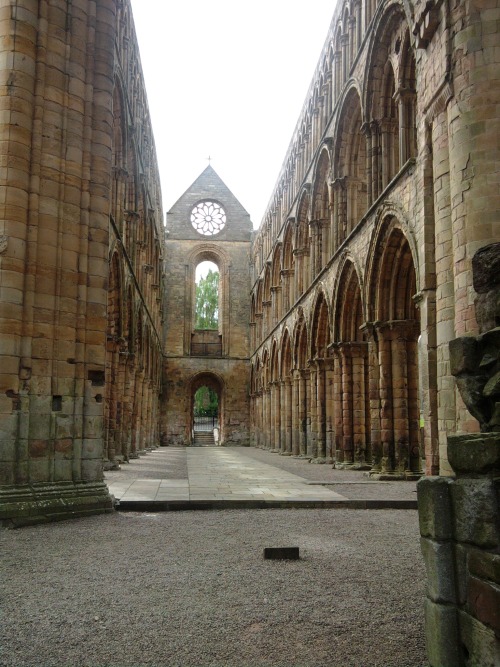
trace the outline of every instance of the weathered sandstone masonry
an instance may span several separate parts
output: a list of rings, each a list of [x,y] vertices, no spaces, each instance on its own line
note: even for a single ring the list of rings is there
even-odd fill
[[[168,284],[166,315],[166,397],[163,427],[164,443],[188,445],[193,443],[193,402],[195,390],[204,385],[213,389],[219,397],[221,445],[249,444],[249,335],[248,318],[250,306],[249,262],[252,227],[249,215],[209,165],[167,214],[166,269]],[[219,314],[217,331],[195,331],[195,269],[202,261],[210,261],[217,265],[219,273]],[[204,202],[213,202],[224,211],[224,227],[214,234],[203,234],[193,228],[191,221],[193,208]]]
[[[477,333],[470,259],[478,249],[499,238],[499,94],[498,3],[494,0],[471,2],[367,2],[356,0],[338,4],[318,65],[266,213],[253,246],[251,393],[253,441],[256,445],[340,467],[366,468],[372,477],[411,478],[422,474],[453,474],[447,459],[447,436],[457,431],[470,432],[478,428],[457,392],[450,370],[449,341],[459,335]]]
[[[116,449],[118,420],[115,394],[132,381],[120,380],[123,364],[114,357],[117,346],[125,349],[132,324],[139,329],[142,316],[139,302],[148,302],[149,340],[161,335],[159,308],[151,297],[140,297],[152,279],[143,275],[138,262],[154,261],[154,241],[161,218],[154,153],[137,50],[128,3],[81,0],[18,0],[2,4],[0,11],[1,65],[0,80],[2,160],[0,170],[0,487],[1,517],[18,523],[111,510],[111,499],[103,480],[103,457],[112,458]],[[150,185],[143,185],[142,206],[124,205],[123,196],[115,190],[126,154],[128,180],[138,179],[139,164],[134,172],[130,167],[147,140],[150,150],[141,152],[144,178],[155,180],[152,198]],[[142,389],[141,398],[144,405],[157,401],[160,363],[153,372],[154,354],[143,364],[144,342],[136,342],[136,362],[129,363],[148,380],[157,378],[156,385]],[[154,430],[141,408],[132,427],[141,419],[137,448],[143,447],[143,437]],[[124,208],[134,216],[134,232],[126,239],[123,229]],[[124,288],[131,282],[128,330],[124,332]],[[134,242],[149,242],[152,248],[130,253]],[[129,134],[119,138],[120,117]],[[126,137],[137,153],[118,144]],[[129,102],[126,110],[117,111],[117,100]],[[128,58],[132,58],[135,66],[129,69]]]
[[[422,551],[428,575],[427,596],[425,609],[426,621],[427,651],[431,667],[461,667],[476,665],[492,667],[500,663],[500,367],[500,242],[481,249],[474,257],[474,287],[477,292],[476,313],[480,328],[480,336],[463,336],[450,342],[451,369],[467,408],[480,421],[481,433],[448,436],[448,458],[456,477],[426,477],[418,483],[419,514]]]

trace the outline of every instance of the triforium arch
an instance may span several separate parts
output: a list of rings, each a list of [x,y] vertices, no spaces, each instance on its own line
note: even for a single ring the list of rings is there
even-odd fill
[[[363,117],[360,95],[356,86],[352,84],[344,97],[336,134],[337,134],[334,152],[334,179],[333,183],[334,191],[334,248],[338,249],[355,228],[366,211],[367,207],[367,177],[366,140],[362,133]]]
[[[364,330],[377,351],[378,364],[370,365],[370,384],[378,390],[370,394],[378,396],[378,401],[372,402],[371,420],[376,429],[372,429],[373,474],[390,475],[407,478],[420,475],[422,471],[423,446],[420,422],[418,375],[418,339],[420,332],[419,314],[414,299],[417,292],[417,275],[416,256],[407,227],[393,215],[389,214],[382,217],[372,245],[367,286],[369,323]]]
[[[271,274],[271,317],[273,328],[283,315],[283,290],[281,270],[282,268],[282,243],[277,243],[274,248],[272,259]]]
[[[297,210],[297,218],[295,232],[294,256],[295,258],[295,293],[297,298],[300,297],[309,286],[311,281],[310,270],[310,239],[309,226],[310,204],[310,187],[308,186],[302,190]]]
[[[296,299],[295,276],[294,234],[294,218],[289,218],[286,223],[284,233],[284,237],[282,255],[282,291],[283,309],[286,314],[294,304]]]
[[[330,189],[331,167],[331,158],[329,150],[327,146],[323,146],[319,155],[314,174],[312,193],[312,207],[310,227],[311,227],[311,258],[312,276],[313,280],[326,264],[331,253],[330,242]]]
[[[362,326],[365,321],[363,295],[360,274],[352,257],[346,256],[340,269],[334,296],[334,329],[332,351],[334,362],[334,409],[335,431],[335,465],[339,468],[369,469],[371,464],[371,451],[369,373],[370,354],[368,342],[363,337]]]
[[[188,382],[188,397],[189,413],[190,417],[189,422],[190,426],[189,443],[193,445],[194,437],[194,412],[195,394],[201,387],[206,387],[216,393],[218,401],[218,422],[220,431],[218,436],[220,444],[224,444],[226,435],[225,424],[225,413],[226,393],[224,379],[212,371],[203,371],[194,375]]]
[[[378,15],[371,45],[364,81],[366,120],[363,129],[366,136],[367,150],[372,157],[368,170],[368,201],[372,204],[409,159],[416,155],[416,63],[407,18],[401,4],[394,2],[387,5],[384,14]]]

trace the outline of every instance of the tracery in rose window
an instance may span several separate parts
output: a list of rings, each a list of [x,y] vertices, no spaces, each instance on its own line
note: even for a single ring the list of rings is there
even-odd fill
[[[226,215],[224,210],[221,205],[216,202],[207,200],[199,203],[193,209],[191,215],[191,222],[195,230],[201,234],[207,236],[212,236],[218,234],[224,227],[226,223]]]

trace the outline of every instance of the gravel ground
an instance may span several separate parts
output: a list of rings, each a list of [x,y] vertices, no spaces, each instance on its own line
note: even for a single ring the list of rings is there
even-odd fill
[[[237,451],[245,456],[297,475],[307,480],[328,483],[328,488],[350,499],[367,500],[375,499],[394,500],[416,500],[416,482],[405,481],[393,482],[378,482],[367,479],[362,471],[344,470],[337,470],[328,465],[311,464],[308,460],[298,459],[271,453],[267,450],[243,447],[238,447]],[[108,481],[118,482],[134,479],[187,479],[186,448],[172,448],[179,455],[169,459],[169,465],[167,469],[162,461],[159,465],[155,460],[155,456],[165,450],[161,449],[150,452],[138,459],[134,459],[129,463],[122,464],[120,471],[107,471],[104,478]]]
[[[419,550],[417,515],[415,511],[266,510],[116,514],[0,532],[2,615],[0,630],[0,665],[7,667],[418,667],[425,665],[423,626],[424,571]],[[263,561],[263,546],[300,546],[301,561]]]

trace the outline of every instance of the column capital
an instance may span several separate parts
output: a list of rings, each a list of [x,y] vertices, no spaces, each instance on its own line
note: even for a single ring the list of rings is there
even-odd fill
[[[414,320],[391,320],[393,321],[380,322],[376,323],[377,332],[384,338],[388,340],[402,339],[406,340],[413,339],[419,334],[420,330],[418,322]]]

